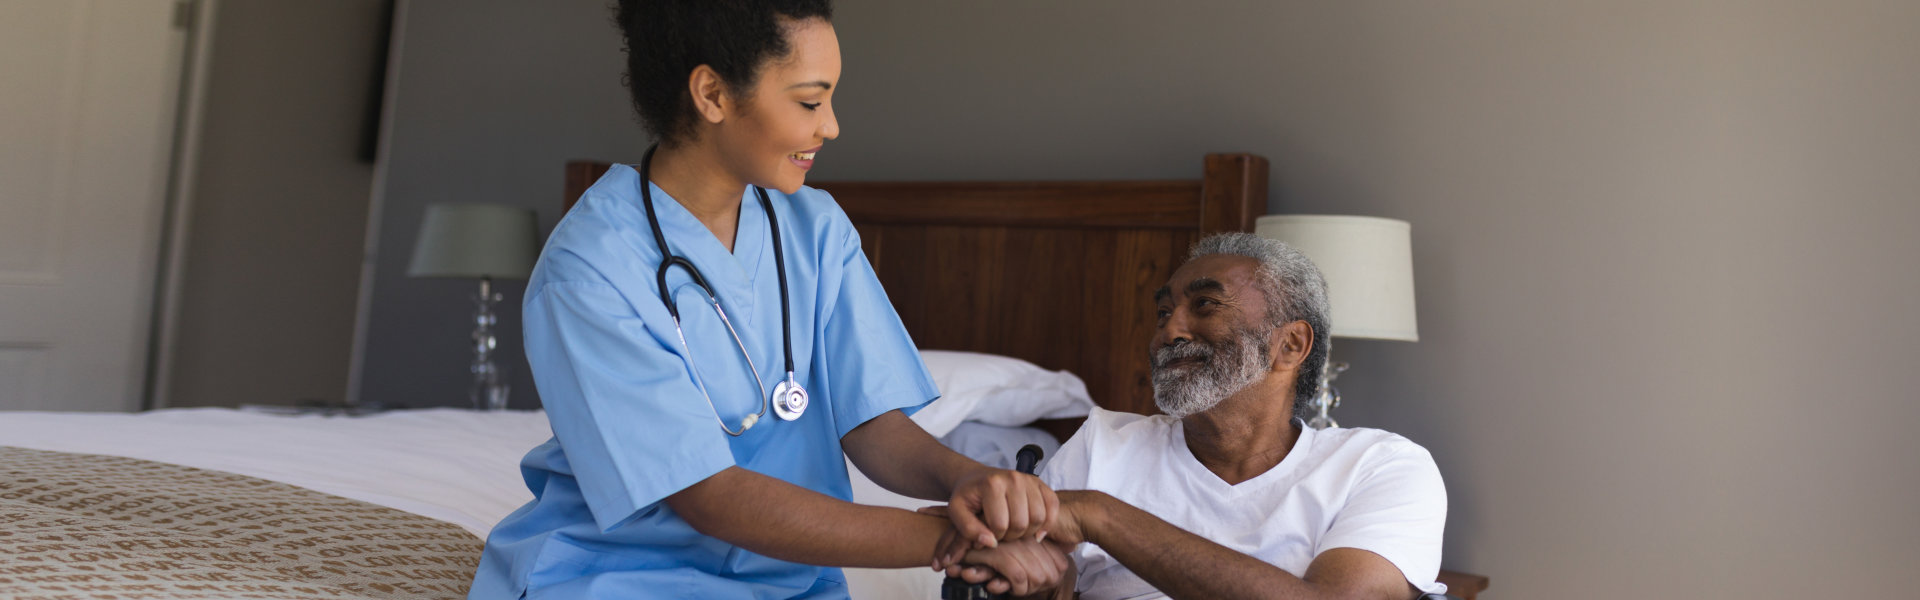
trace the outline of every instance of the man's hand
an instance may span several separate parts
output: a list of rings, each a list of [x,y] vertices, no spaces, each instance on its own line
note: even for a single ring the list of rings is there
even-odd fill
[[[981,467],[968,473],[956,481],[949,503],[948,515],[958,532],[976,548],[995,548],[1000,540],[1044,539],[1059,510],[1059,498],[1038,477],[1014,471]]]
[[[1033,540],[1016,540],[1001,544],[995,548],[970,550],[964,557],[965,565],[957,564],[947,567],[947,576],[960,578],[970,583],[985,583],[988,591],[996,594],[1009,593],[1015,596],[1027,596],[1061,588],[1063,583],[1071,585],[1072,561],[1058,544]]]

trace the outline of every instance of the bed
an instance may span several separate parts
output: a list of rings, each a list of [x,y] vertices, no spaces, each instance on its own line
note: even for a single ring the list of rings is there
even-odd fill
[[[486,530],[529,497],[516,468],[520,456],[549,436],[544,416],[536,412],[479,413],[449,409],[399,411],[360,417],[291,416],[219,409],[184,409],[135,414],[0,413],[0,598],[461,598]],[[857,225],[867,254],[917,345],[932,350],[927,359],[945,396],[915,419],[950,444],[983,456],[998,452],[1040,429],[1055,442],[1070,435],[1089,406],[1152,413],[1143,346],[1151,331],[1151,294],[1168,276],[1189,244],[1211,231],[1248,231],[1266,206],[1267,163],[1247,153],[1206,155],[1198,179],[1165,181],[1044,182],[830,182],[814,184],[832,193]],[[855,598],[933,598],[938,581],[932,572],[849,570]],[[583,160],[566,165],[564,199],[568,205],[609,166]],[[926,504],[885,493],[856,473],[856,502],[908,507]],[[1470,598],[1485,582],[1442,574],[1455,593]]]

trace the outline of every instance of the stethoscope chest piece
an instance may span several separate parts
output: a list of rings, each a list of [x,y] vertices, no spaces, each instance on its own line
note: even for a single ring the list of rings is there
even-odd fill
[[[773,392],[772,403],[775,414],[783,420],[792,421],[799,418],[806,410],[809,400],[806,390],[794,380],[792,373],[789,373],[786,379],[778,383]]]

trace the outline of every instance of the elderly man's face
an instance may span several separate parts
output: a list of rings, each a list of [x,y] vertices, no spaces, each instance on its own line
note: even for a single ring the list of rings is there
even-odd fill
[[[1275,328],[1266,323],[1267,302],[1258,285],[1258,262],[1252,258],[1230,255],[1209,255],[1189,262],[1176,271],[1166,287],[1156,292],[1157,331],[1149,347],[1156,404],[1163,412],[1178,418],[1203,412],[1264,377],[1272,369],[1272,351],[1269,345]]]

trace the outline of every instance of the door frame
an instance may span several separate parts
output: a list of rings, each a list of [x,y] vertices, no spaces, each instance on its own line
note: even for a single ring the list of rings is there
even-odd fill
[[[167,191],[163,205],[158,263],[151,296],[154,300],[149,320],[140,411],[171,407],[168,393],[178,334],[178,325],[195,186],[214,34],[214,22],[218,0],[177,0],[175,21],[186,29],[187,48],[178,95]]]

